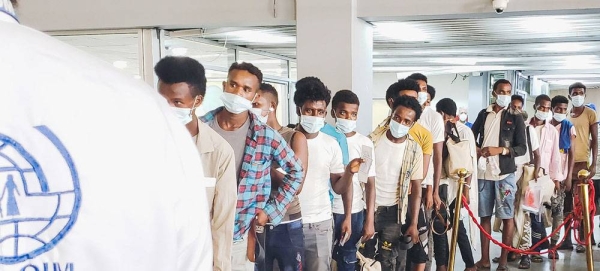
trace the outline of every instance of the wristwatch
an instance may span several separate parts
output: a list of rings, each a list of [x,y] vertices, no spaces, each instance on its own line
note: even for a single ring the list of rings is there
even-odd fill
[[[464,186],[465,186],[470,189],[471,189],[471,185],[465,183]]]

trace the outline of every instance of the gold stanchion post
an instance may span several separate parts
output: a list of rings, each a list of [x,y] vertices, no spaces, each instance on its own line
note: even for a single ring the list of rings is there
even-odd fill
[[[468,173],[466,169],[459,169],[457,173],[459,177],[458,183],[458,187],[456,197],[454,215],[452,229],[452,236],[450,246],[449,258],[448,271],[454,271],[456,248],[457,243],[459,226],[460,218],[460,211],[462,207],[462,202],[463,186],[465,183],[465,179]]]
[[[593,260],[593,255],[591,239],[589,235],[590,230],[591,232],[590,218],[589,195],[589,185],[588,180],[590,172],[586,170],[580,170],[578,173],[579,180],[583,182],[579,186],[581,190],[580,199],[582,201],[583,209],[584,234],[586,245],[586,253],[587,271],[594,271]]]

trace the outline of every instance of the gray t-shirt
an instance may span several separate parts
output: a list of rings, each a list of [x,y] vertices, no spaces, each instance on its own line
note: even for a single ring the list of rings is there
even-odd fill
[[[219,125],[216,118],[207,124],[230,144],[234,151],[236,168],[236,174],[238,181],[238,185],[240,180],[239,175],[240,172],[246,145],[246,138],[250,125],[249,119],[239,128],[233,131],[227,131],[222,129]]]

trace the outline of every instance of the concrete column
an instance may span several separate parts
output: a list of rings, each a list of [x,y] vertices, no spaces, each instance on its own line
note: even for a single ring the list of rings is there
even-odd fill
[[[359,114],[357,131],[365,135],[369,134],[372,124],[373,74],[372,67],[373,37],[372,26],[357,17],[357,0],[303,0],[297,2],[297,49],[298,79],[308,76],[317,76],[332,90],[332,95],[337,91],[348,88],[357,94],[361,102]],[[327,119],[333,124],[331,116]]]

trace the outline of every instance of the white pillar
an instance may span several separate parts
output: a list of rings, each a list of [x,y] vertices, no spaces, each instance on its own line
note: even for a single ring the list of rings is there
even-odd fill
[[[372,58],[373,48],[373,37],[372,26],[361,19],[357,18],[357,0],[303,0],[297,2],[297,49],[298,79],[308,76],[317,76],[332,90],[332,97],[335,92],[344,89],[349,89],[357,94],[361,102],[359,114],[357,131],[367,136],[370,131],[372,119],[373,79],[373,62]],[[332,124],[332,119],[328,118]]]

